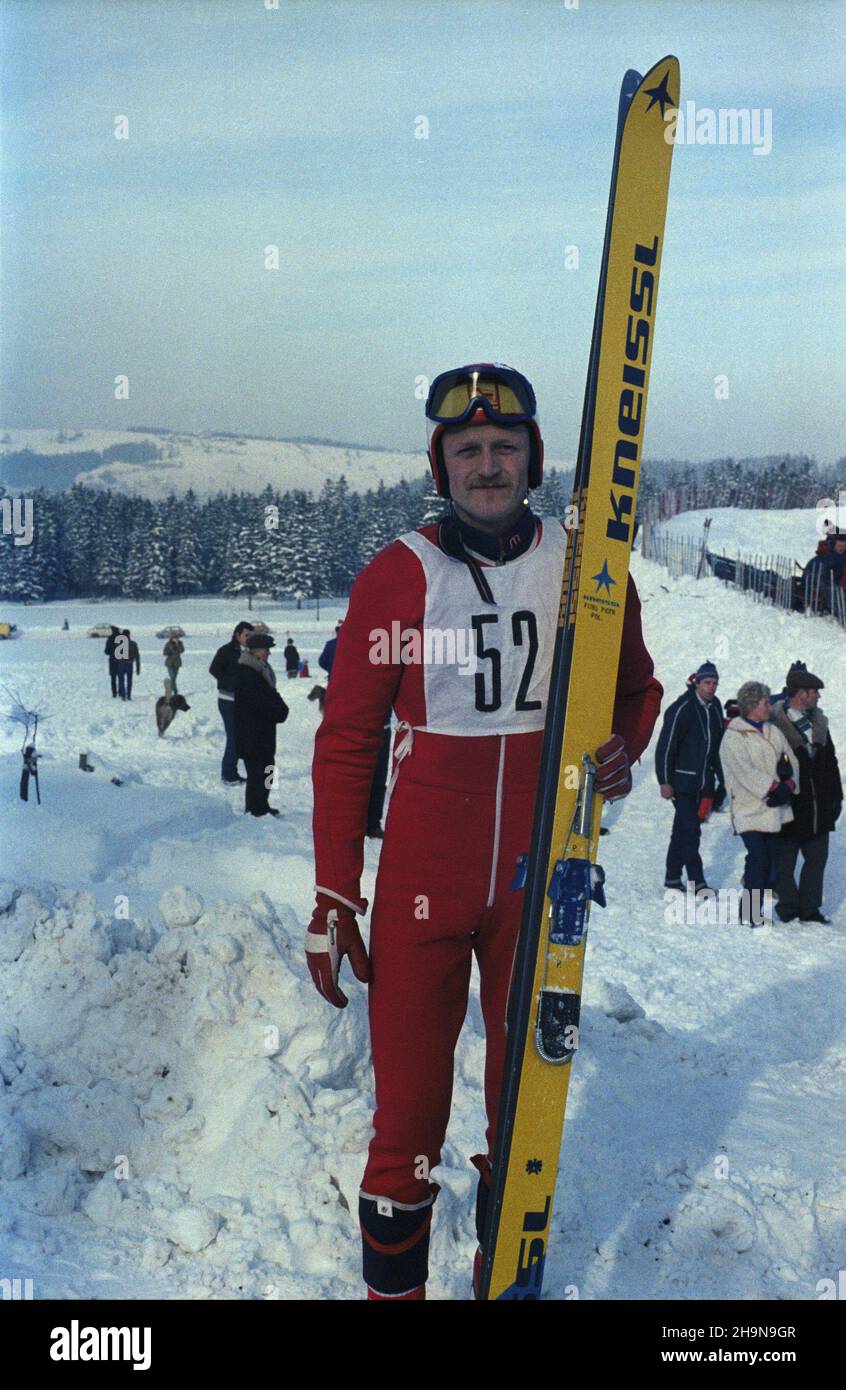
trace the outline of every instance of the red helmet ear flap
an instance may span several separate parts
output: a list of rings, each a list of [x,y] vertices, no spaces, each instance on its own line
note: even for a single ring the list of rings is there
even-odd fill
[[[443,458],[441,443],[442,428],[438,428],[433,434],[427,453],[429,463],[433,476],[437,495],[449,499],[451,496],[447,471]]]
[[[528,475],[528,489],[535,489],[541,485],[543,477],[544,445],[540,430],[536,422],[531,420],[528,424],[530,435],[530,459]]]

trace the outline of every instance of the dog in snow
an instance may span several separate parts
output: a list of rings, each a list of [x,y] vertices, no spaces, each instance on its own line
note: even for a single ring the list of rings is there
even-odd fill
[[[167,677],[164,682],[165,695],[157,699],[155,707],[156,722],[159,736],[163,736],[176,716],[177,712],[188,712],[190,708],[182,694],[172,694],[172,681]]]
[[[311,702],[317,701],[321,715],[323,714],[324,703],[326,694],[326,688],[322,686],[314,685],[307,698]]]

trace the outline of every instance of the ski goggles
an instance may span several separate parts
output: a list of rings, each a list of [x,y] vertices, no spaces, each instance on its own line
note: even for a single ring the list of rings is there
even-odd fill
[[[536,420],[536,399],[532,386],[522,374],[504,365],[483,363],[470,365],[441,374],[432,382],[426,404],[426,417],[429,422],[440,425],[459,425],[470,419],[480,407],[491,422],[511,425]]]

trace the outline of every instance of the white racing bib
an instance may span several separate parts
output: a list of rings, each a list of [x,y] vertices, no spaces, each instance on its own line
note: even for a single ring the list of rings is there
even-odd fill
[[[557,518],[542,518],[542,537],[529,551],[503,565],[482,568],[494,598],[493,606],[480,598],[466,564],[447,555],[416,531],[398,538],[418,555],[426,575],[426,597],[422,641],[407,643],[405,660],[422,660],[427,729],[432,732],[465,737],[537,731],[544,727],[567,538]]]

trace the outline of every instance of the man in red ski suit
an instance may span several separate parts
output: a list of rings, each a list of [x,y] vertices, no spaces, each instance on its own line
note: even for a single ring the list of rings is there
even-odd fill
[[[477,958],[486,1041],[487,1154],[473,1158],[479,1173],[477,1228],[481,1242],[505,1048],[506,1005],[523,896],[510,888],[518,858],[529,848],[567,535],[558,519],[535,517],[528,505],[528,490],[541,482],[543,453],[531,387],[516,371],[483,364],[438,377],[429,395],[430,458],[439,492],[452,500],[448,517],[394,540],[360,573],[353,587],[316,740],[313,768],[317,903],[306,941],[308,963],[317,988],[337,1007],[348,1003],[338,987],[338,966],[346,954],[358,979],[369,982],[369,1009],[376,1096],[373,1139],[359,1197],[365,1277],[369,1299],[422,1299],[425,1293],[430,1221],[438,1188],[428,1174],[439,1162],[451,1105],[454,1050],[467,1008],[472,955]],[[630,766],[648,745],[663,693],[643,641],[638,596],[629,579],[612,739],[591,753],[599,765],[597,788],[611,800],[631,790]],[[386,710],[392,707],[399,724],[393,754],[394,779],[371,916],[369,961],[354,918],[367,910],[360,889],[368,798]]]

